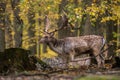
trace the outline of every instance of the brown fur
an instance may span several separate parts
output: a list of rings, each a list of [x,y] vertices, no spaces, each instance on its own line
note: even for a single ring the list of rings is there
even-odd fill
[[[101,56],[101,52],[100,54],[101,49],[105,43],[105,41],[103,37],[95,35],[88,35],[77,37],[67,37],[63,39],[57,39],[52,36],[48,36],[48,35],[46,36],[41,38],[40,42],[45,43],[47,43],[50,48],[51,49],[59,54],[60,56],[65,57],[66,55],[70,55],[70,60],[73,61],[76,59],[74,58],[76,54],[77,55],[82,54],[90,50],[95,57],[96,60],[98,64],[98,67],[103,67],[104,65],[104,60]]]

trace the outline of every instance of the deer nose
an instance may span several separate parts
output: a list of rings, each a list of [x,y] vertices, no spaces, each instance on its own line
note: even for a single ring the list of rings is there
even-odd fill
[[[43,40],[39,40],[39,43],[43,43]]]

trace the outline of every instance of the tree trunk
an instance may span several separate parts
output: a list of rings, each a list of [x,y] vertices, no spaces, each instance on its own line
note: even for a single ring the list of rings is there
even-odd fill
[[[50,27],[50,24],[48,16],[45,16],[44,21],[44,31],[48,31]],[[45,42],[42,47],[42,52],[45,53],[47,52],[47,44]]]
[[[34,40],[35,32],[35,18],[34,20],[35,16],[35,13],[31,11],[28,11],[28,20],[29,24],[28,33],[29,38],[28,42],[29,44],[29,48],[28,48],[31,52],[33,54],[37,53],[36,52],[36,41]]]
[[[82,21],[83,22],[82,25],[83,25],[81,29],[82,30],[81,35],[90,35],[95,33],[93,28],[94,28],[91,24],[90,19],[90,15],[88,14],[84,15],[83,14],[83,19],[85,19],[84,22]],[[83,4],[84,4],[83,8],[86,9],[86,5],[91,6],[92,2],[92,0],[83,0]]]
[[[0,29],[0,52],[3,52],[5,48],[5,37],[4,30]],[[0,28],[2,27],[1,25]],[[1,23],[0,22],[0,24],[1,24]]]
[[[13,47],[12,40],[11,30],[9,25],[11,24],[7,23],[8,20],[6,20],[6,25],[7,27],[5,29],[5,48],[9,48]],[[6,19],[8,19],[7,17]]]
[[[118,20],[117,23],[117,49],[120,49],[120,20]],[[119,58],[120,56],[120,52],[118,52]]]
[[[73,31],[73,36],[79,36],[80,34],[80,29],[75,29],[74,33]],[[77,20],[75,23],[75,28],[76,28],[80,27],[80,23],[82,22]],[[74,0],[75,7],[79,7],[78,3],[80,3],[78,1],[80,0]]]
[[[106,33],[107,37],[106,35],[107,41],[107,42],[115,41],[117,40],[114,36],[112,32],[116,32],[117,34],[117,26],[113,25],[116,23],[114,21],[110,21],[106,23],[107,28],[106,31],[107,29]],[[110,49],[109,50],[109,56],[115,56],[116,55],[114,50],[116,50],[116,44],[117,46],[116,42],[114,42],[113,45],[114,46]]]
[[[60,30],[59,32],[58,30],[58,37],[59,39],[64,38],[68,36],[71,36],[70,28],[68,26],[68,19],[66,15],[64,15],[60,17],[58,21],[58,28],[63,27],[68,27],[68,28]],[[62,0],[60,5],[59,6],[59,13],[57,14],[62,14],[63,12],[64,10],[65,12],[64,8],[68,3],[68,1],[66,0]]]
[[[5,15],[6,3],[4,1],[0,1],[0,52],[3,52],[5,48]]]
[[[85,26],[83,28],[83,35],[87,35],[94,34],[94,31],[92,29],[94,28],[91,26],[90,17],[88,14],[86,17]]]
[[[20,11],[18,7],[20,0],[11,0],[11,4],[14,16],[13,25],[13,30],[15,33],[13,37],[14,42],[13,45],[14,43],[13,47],[19,48],[17,47],[22,47],[22,30],[23,28],[22,21],[19,16],[19,13]]]
[[[41,35],[40,34],[40,29],[41,19],[39,18],[40,14],[40,13],[41,12],[35,14],[35,23],[36,35],[36,52],[37,56],[41,57],[40,56],[41,52],[41,47],[39,41]]]

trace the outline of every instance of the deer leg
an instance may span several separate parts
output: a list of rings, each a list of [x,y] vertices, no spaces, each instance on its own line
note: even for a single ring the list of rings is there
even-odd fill
[[[100,53],[99,49],[93,49],[93,53],[97,62],[98,66],[98,68],[105,66],[104,65],[104,60],[103,60],[101,56],[100,58]]]
[[[98,56],[100,55],[96,56],[97,64],[98,64],[98,68],[103,67],[103,62],[100,56]]]
[[[101,60],[101,64],[102,68],[104,68],[105,60],[104,56],[101,54],[97,55],[100,56]]]
[[[74,64],[74,61],[73,63],[74,59],[74,54],[75,53],[71,52],[69,58],[69,64],[68,62],[69,67],[72,66],[73,68]]]
[[[73,61],[75,60],[74,56],[75,58],[75,51],[73,51],[75,50],[71,51],[70,56],[70,60]]]
[[[70,61],[74,61],[74,55],[72,54],[70,54]]]
[[[109,56],[108,53],[108,46],[109,45],[105,44],[105,50],[104,48],[105,51],[103,53],[105,60],[106,60],[110,59],[107,57]]]
[[[67,63],[68,65],[68,59],[67,55],[59,55],[59,56],[62,60],[63,65],[66,67],[68,67]]]

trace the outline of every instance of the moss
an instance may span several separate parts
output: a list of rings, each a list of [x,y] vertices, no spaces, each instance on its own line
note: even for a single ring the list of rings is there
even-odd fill
[[[29,55],[31,54],[29,50],[27,50],[20,48],[8,48],[10,49],[5,49],[5,51],[4,52],[0,52],[0,73],[3,74],[7,74],[5,73],[9,74],[7,73],[20,72],[25,71],[36,70],[37,66],[36,67],[36,63],[39,63],[41,70],[46,71],[44,70],[48,68],[53,69],[51,67],[44,62],[38,58],[34,56]]]

